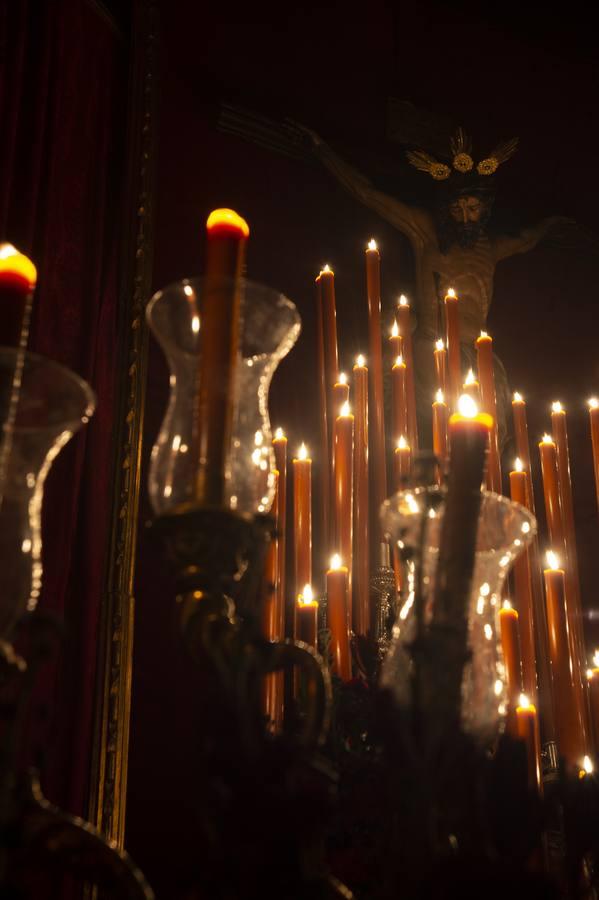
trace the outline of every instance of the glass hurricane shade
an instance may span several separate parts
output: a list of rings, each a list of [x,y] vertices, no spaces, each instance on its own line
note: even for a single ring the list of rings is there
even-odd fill
[[[507,711],[506,681],[498,619],[502,601],[502,586],[513,562],[536,534],[536,520],[527,510],[506,498],[483,490],[478,525],[474,570],[467,609],[468,643],[471,656],[465,668],[462,683],[462,725],[466,731],[486,743],[494,738]],[[444,506],[437,487],[420,487],[397,493],[383,504],[381,513],[384,529],[400,552],[407,550],[410,560],[406,565],[406,587],[400,598],[399,612],[393,631],[393,640],[383,668],[382,682],[391,689],[400,705],[409,705],[411,660],[408,648],[416,635],[416,618],[414,610],[415,569],[413,560],[418,558],[422,522],[426,516],[423,553],[422,590],[425,627],[433,619],[436,570]]]
[[[278,364],[295,343],[300,331],[300,318],[294,305],[282,293],[242,279],[238,352],[234,388],[229,401],[232,405],[232,431],[225,466],[225,487],[224,506],[245,515],[268,512],[273,501],[275,481],[271,431],[268,410],[268,393],[273,374]],[[196,501],[195,492],[200,461],[198,448],[201,430],[206,424],[198,420],[196,405],[199,388],[203,333],[202,325],[204,279],[196,278],[174,283],[155,294],[148,305],[147,314],[148,322],[166,357],[170,372],[170,395],[167,408],[157,440],[152,450],[149,477],[149,495],[155,514],[161,515]],[[210,373],[211,377],[218,378],[218,373]]]
[[[95,398],[91,388],[78,376],[63,366],[37,355],[0,346],[0,415],[2,423],[0,450],[0,637],[7,638],[20,617],[26,612],[35,609],[40,593],[42,577],[42,563],[41,512],[45,479],[57,454],[94,412]]]

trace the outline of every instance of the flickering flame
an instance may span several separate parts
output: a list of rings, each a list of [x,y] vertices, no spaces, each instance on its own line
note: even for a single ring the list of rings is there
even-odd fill
[[[402,366],[404,363],[403,355],[399,354],[396,358],[394,366]]]
[[[189,284],[185,284],[183,289],[186,296],[188,297],[192,297],[194,292],[192,288]]]
[[[347,417],[351,415],[351,411],[350,407],[349,402],[346,401],[341,407],[340,412],[340,416],[343,417]]]
[[[514,466],[515,471],[520,472],[524,471],[524,466],[522,461],[518,456],[515,461]]]
[[[300,596],[300,600],[304,603],[310,603],[314,600],[312,586],[309,584],[305,584],[302,593]]]
[[[554,571],[559,570],[560,566],[560,562],[559,558],[555,552],[551,550],[546,552],[546,558],[547,564],[549,569]]]
[[[435,394],[435,402],[440,403],[444,403],[444,392],[440,389],[438,389]]]
[[[398,449],[409,449],[409,446],[405,436],[401,435],[398,441],[397,445]]]
[[[518,706],[523,707],[530,707],[531,703],[529,698],[525,693],[521,693],[519,697]]]
[[[303,444],[303,441],[299,449],[297,458],[300,460],[306,460],[308,457],[308,450],[304,442]]]
[[[589,775],[593,773],[594,769],[593,764],[591,760],[588,755],[585,755],[582,764],[582,768],[585,774]]]
[[[474,374],[473,370],[474,369],[470,368],[467,374],[464,384],[466,385],[470,385],[474,384],[476,380]]]
[[[285,438],[285,434],[283,428],[278,427],[275,431],[275,435],[274,439],[277,440],[281,440]]]
[[[460,415],[466,418],[475,418],[479,411],[478,405],[472,397],[466,394],[461,394],[457,403],[457,409]]]
[[[505,599],[502,604],[502,609],[508,610],[512,610],[512,605],[510,600],[509,599]]]
[[[368,250],[377,250],[378,248],[375,239],[371,239],[368,243]]]
[[[199,333],[200,329],[200,320],[199,316],[195,315],[192,318],[191,323],[191,327],[193,332],[195,333]]]
[[[588,681],[592,680],[593,676],[593,671],[591,668],[587,668],[586,671],[586,677]]]
[[[399,299],[399,306],[402,307],[408,307],[409,303],[407,297],[403,294],[402,294]]]
[[[396,320],[394,320],[391,330],[391,336],[395,338],[399,336],[399,328],[398,324]]]
[[[588,400],[588,403],[589,409],[595,409],[599,407],[599,399],[595,397],[593,397]]]
[[[445,349],[445,347],[444,343],[442,339],[437,339],[435,343],[435,348],[437,351],[441,351]]]
[[[332,270],[329,265],[330,264],[325,264],[323,268],[322,269],[320,274],[326,273],[330,273],[333,274]]]
[[[339,376],[339,383],[345,385],[347,384],[347,377],[346,373],[340,373]]]
[[[524,402],[523,397],[519,392],[514,392],[513,397],[513,402],[518,402],[516,403]]]
[[[31,260],[12,245],[7,243],[2,243],[0,246],[0,273],[6,273],[23,278],[31,287],[35,286],[37,279],[37,272],[36,268]]]
[[[593,662],[595,667],[599,668],[599,649],[595,651],[593,657]]]
[[[330,570],[338,570],[342,568],[342,560],[340,554],[335,554],[331,557],[330,564]]]
[[[542,438],[542,439],[541,443],[546,444],[552,444],[553,442],[552,436],[546,433],[545,433]]]
[[[552,412],[557,413],[563,412],[565,411],[560,401],[554,401],[551,406]]]
[[[221,208],[212,211],[207,220],[206,227],[209,232],[222,226],[225,226],[233,230],[239,231],[243,237],[248,238],[250,231],[248,224],[240,215],[231,209],[225,208]]]
[[[489,336],[487,332],[483,330],[481,330],[480,333],[480,338],[488,338]]]
[[[456,294],[455,290],[451,287],[447,289],[446,297],[452,298],[456,298]]]
[[[359,354],[356,359],[356,365],[359,367],[364,367],[365,365],[365,357],[361,354]]]

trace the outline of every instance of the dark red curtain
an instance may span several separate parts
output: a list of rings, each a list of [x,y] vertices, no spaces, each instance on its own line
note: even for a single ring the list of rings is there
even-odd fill
[[[44,565],[43,608],[56,612],[64,620],[65,636],[57,658],[42,677],[35,703],[49,708],[45,723],[33,715],[35,742],[43,751],[43,777],[47,796],[73,812],[84,813],[89,775],[99,617],[110,523],[112,447],[117,384],[118,254],[121,234],[127,81],[128,35],[100,3],[79,0],[0,0],[0,240],[8,240],[35,259],[40,280],[36,294],[30,348],[70,367],[89,382],[98,396],[97,411],[90,425],[72,440],[56,461],[48,479],[44,503]]]

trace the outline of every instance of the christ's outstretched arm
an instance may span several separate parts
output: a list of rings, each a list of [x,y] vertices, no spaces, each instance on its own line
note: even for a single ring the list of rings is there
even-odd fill
[[[512,236],[501,235],[493,241],[494,257],[496,261],[504,259],[516,254],[528,252],[538,245],[551,231],[575,224],[573,220],[560,216],[554,216],[542,220],[535,225],[523,229],[518,235]]]

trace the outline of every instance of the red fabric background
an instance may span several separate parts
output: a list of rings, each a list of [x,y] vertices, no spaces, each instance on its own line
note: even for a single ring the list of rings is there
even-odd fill
[[[115,410],[118,294],[117,250],[120,240],[127,42],[93,4],[78,0],[55,0],[51,3],[3,0],[0,4],[0,176],[0,240],[8,240],[33,257],[38,267],[39,287],[36,291],[30,349],[64,363],[86,379],[98,395],[98,407],[91,424],[74,438],[56,461],[47,482],[44,505],[44,579],[41,605],[64,618],[65,638],[56,660],[43,674],[36,701],[48,705],[49,715],[44,725],[33,715],[36,741],[42,749],[44,786],[48,797],[74,812],[84,812],[88,784],[98,621],[106,554],[111,492],[111,447]]]

